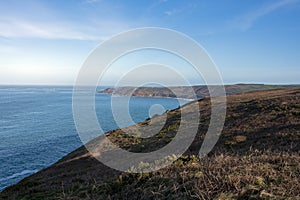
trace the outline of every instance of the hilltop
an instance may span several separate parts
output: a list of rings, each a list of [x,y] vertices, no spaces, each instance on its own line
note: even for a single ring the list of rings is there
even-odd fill
[[[123,148],[135,152],[149,152],[157,149],[169,143],[174,136],[180,124],[180,117],[182,112],[189,114],[198,106],[200,110],[200,124],[190,124],[190,126],[198,128],[197,136],[188,150],[179,159],[169,166],[154,172],[139,174],[120,172],[107,167],[99,162],[83,147],[76,150],[67,155],[53,165],[24,179],[17,184],[7,188],[0,193],[0,199],[165,199],[288,199],[300,199],[300,89],[276,89],[231,95],[227,97],[227,111],[225,125],[220,138],[213,150],[207,157],[199,159],[197,155],[210,121],[210,98],[206,98],[192,102],[182,107],[165,113],[167,120],[161,131],[152,137],[144,139],[124,134],[120,129],[106,133],[111,140]],[[162,116],[157,116],[153,118],[126,129],[134,131],[134,127],[143,127],[147,129],[148,124],[160,123]],[[90,142],[95,145],[95,149],[99,148],[97,138]]]

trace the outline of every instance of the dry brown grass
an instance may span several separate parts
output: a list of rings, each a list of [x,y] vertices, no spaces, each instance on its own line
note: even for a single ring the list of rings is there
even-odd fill
[[[188,151],[174,163],[166,168],[154,172],[141,174],[127,173],[122,173],[107,167],[95,160],[83,147],[71,153],[52,166],[23,180],[16,185],[8,188],[0,194],[0,199],[148,199],[300,199],[300,101],[300,89],[286,89],[246,93],[228,97],[228,109],[225,125],[218,143],[208,157],[198,160],[197,155],[207,129],[210,117],[210,107],[209,98],[189,104],[182,109],[186,112],[193,112],[193,106],[199,106],[201,115],[200,123],[189,125],[199,127],[197,136]],[[142,139],[126,135],[120,130],[113,131],[107,134],[111,140],[125,149],[137,152],[149,152],[165,145],[173,138],[180,123],[180,109],[167,112],[168,118],[166,124],[159,133],[149,139]],[[148,121],[138,125],[138,127],[147,127]],[[93,140],[95,147],[100,149],[97,140]]]

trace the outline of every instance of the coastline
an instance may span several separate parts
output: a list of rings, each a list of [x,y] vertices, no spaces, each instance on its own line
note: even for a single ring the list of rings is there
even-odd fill
[[[172,99],[183,100],[188,102],[195,101],[200,99],[202,98],[196,99],[183,98],[171,97],[155,96],[131,96],[116,94],[105,93],[97,92],[97,94],[102,94],[109,95],[113,96],[112,95],[116,97],[126,97],[141,98],[149,98],[164,99]]]

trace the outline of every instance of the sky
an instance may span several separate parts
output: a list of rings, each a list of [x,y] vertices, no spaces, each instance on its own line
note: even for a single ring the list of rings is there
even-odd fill
[[[182,1],[178,0],[75,0],[71,1],[51,0],[12,0],[8,1],[2,0],[0,4],[0,84],[72,85],[75,80],[82,65],[92,51],[104,41],[121,32],[136,28],[151,27],[158,27],[172,29],[187,35],[204,47],[217,66],[225,84],[240,83],[299,84],[300,70],[300,0],[247,0],[243,1],[233,0],[217,0],[213,1],[191,0]],[[144,52],[120,61],[118,66],[107,75],[105,84],[111,84],[122,72],[120,65],[124,68],[130,68],[130,62],[139,57],[146,57],[145,61],[156,54],[151,52],[147,56]],[[183,74],[194,84],[202,84],[201,80],[193,76],[186,67]],[[165,56],[165,60],[170,60],[170,56],[162,53],[161,57]],[[140,79],[152,73],[148,72],[140,75]],[[134,82],[134,76],[130,79]]]

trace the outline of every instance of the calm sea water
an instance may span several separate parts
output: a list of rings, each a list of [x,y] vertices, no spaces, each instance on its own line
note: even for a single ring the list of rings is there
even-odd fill
[[[82,144],[77,134],[72,115],[72,87],[36,86],[0,86],[0,191],[6,187],[13,184],[30,175],[54,163],[63,156],[82,145]],[[160,104],[166,109],[173,109],[186,102],[174,99],[166,98],[145,98],[138,97],[130,99],[130,113],[135,123],[142,121],[149,117],[149,108],[155,104]],[[104,94],[96,94],[96,108],[98,119],[101,123],[104,132],[118,128],[113,118],[110,105],[111,96]]]

